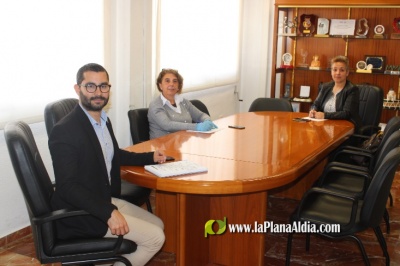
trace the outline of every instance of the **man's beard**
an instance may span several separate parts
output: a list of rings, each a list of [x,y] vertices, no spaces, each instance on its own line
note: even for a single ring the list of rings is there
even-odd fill
[[[95,96],[88,98],[81,92],[80,93],[80,97],[81,103],[86,110],[89,111],[101,111],[103,108],[108,102],[109,98],[106,98],[102,96]],[[92,104],[92,101],[97,99],[101,99],[105,102],[103,104],[99,105]]]

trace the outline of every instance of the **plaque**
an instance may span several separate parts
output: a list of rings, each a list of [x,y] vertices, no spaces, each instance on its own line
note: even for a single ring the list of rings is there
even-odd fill
[[[313,34],[315,30],[316,26],[316,22],[317,18],[315,15],[309,14],[304,14],[300,16],[300,19],[299,30],[301,34],[308,36]]]
[[[358,20],[358,23],[356,33],[356,38],[366,38],[366,36],[368,32],[369,28],[367,19],[365,18],[361,18],[363,19]]]
[[[317,34],[313,36],[317,37],[329,37],[328,32],[329,34],[329,20],[325,18],[318,18],[318,21]]]
[[[394,33],[391,34],[391,39],[400,39],[400,17],[396,18],[394,18],[393,23],[393,27]]]
[[[291,63],[291,62],[293,58],[291,54],[290,53],[286,53],[282,55],[283,65],[281,65],[281,68],[293,68],[292,64]]]
[[[384,38],[384,35],[383,35],[385,31],[385,29],[383,25],[377,25],[376,27],[375,25],[374,31],[375,35],[374,33],[374,38],[376,38],[380,39]]]
[[[330,35],[345,36],[349,36],[354,35],[355,27],[355,23],[356,23],[355,19],[331,19],[330,31]]]
[[[372,72],[384,72],[385,68],[386,58],[385,56],[375,56],[367,55],[365,61],[367,65],[371,64],[372,66]]]

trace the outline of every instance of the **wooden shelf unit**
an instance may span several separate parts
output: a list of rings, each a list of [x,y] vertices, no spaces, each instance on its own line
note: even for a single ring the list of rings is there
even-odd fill
[[[398,1],[373,1],[369,0],[363,1],[324,1],[322,5],[321,1],[307,0],[301,3],[291,0],[275,0],[275,18],[273,52],[271,87],[271,97],[283,97],[286,83],[291,84],[291,97],[299,96],[301,85],[311,86],[310,97],[314,100],[318,93],[318,86],[320,82],[326,82],[332,80],[329,67],[329,60],[337,55],[344,55],[348,57],[350,62],[350,73],[348,78],[353,84],[368,83],[379,86],[384,89],[384,97],[391,88],[395,89],[398,98],[400,95],[400,83],[399,75],[391,75],[380,73],[356,73],[356,63],[361,60],[365,61],[366,55],[386,56],[386,65],[400,66],[400,39],[390,39],[390,33],[394,32],[392,24],[394,18],[400,17],[400,5]],[[314,14],[317,18],[338,19],[355,19],[357,28],[357,21],[363,18],[367,18],[369,27],[367,38],[343,37],[331,36],[323,38],[311,36],[301,36],[297,26],[294,32],[297,36],[283,36],[283,18],[287,17],[291,22],[295,17],[299,18],[298,25],[302,14]],[[313,55],[318,55],[320,59],[321,70],[311,70],[297,67],[302,60],[301,51],[308,51],[306,62],[310,65]],[[292,53],[294,69],[280,69],[283,53]],[[384,25],[386,38],[374,39],[374,29],[376,25]],[[381,122],[386,122],[397,113],[392,110],[384,109],[382,114]],[[300,111],[308,111],[309,105],[301,105]]]

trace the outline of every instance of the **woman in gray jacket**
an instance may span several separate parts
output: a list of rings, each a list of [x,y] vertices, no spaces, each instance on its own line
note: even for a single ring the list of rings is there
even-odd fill
[[[174,132],[181,130],[187,130],[208,131],[217,128],[209,116],[198,109],[188,100],[183,98],[180,94],[182,91],[183,83],[183,79],[176,69],[163,69],[158,76],[156,83],[158,89],[161,93],[161,95],[154,99],[149,106],[148,117],[150,129],[150,139],[156,138]]]

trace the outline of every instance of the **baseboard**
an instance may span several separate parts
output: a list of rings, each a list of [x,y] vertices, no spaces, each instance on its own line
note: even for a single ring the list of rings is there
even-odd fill
[[[27,226],[27,227],[21,229],[6,236],[2,238],[0,238],[0,248],[6,248],[14,244],[12,243],[15,242],[31,234],[32,233],[31,226]]]

